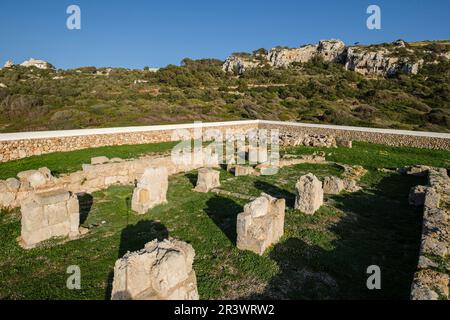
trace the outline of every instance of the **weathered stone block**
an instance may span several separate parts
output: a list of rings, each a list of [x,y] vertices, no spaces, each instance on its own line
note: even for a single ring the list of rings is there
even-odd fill
[[[284,233],[285,199],[277,199],[263,193],[260,197],[244,206],[244,212],[239,214],[237,218],[237,247],[242,250],[249,250],[258,254],[262,255],[269,246],[277,243]]]
[[[191,245],[175,239],[160,241],[155,240],[147,243],[143,249],[139,251],[125,254],[123,258],[117,260],[114,269],[114,275],[111,299],[114,300],[198,300],[198,295],[195,272],[192,268],[195,252]]]
[[[95,157],[91,158],[91,163],[92,165],[103,164],[109,162],[109,158],[104,156],[98,156],[100,157]]]
[[[22,226],[21,231],[21,244],[26,248],[32,248],[40,242],[55,237],[68,237],[73,238],[79,235],[78,229],[79,227],[79,208],[77,196],[66,191],[60,189],[47,192],[37,193],[24,200],[21,206],[21,211],[22,217],[21,222]]]
[[[255,170],[253,167],[240,165],[235,165],[233,170],[234,170],[235,177],[236,176],[246,176],[250,175],[255,174]]]
[[[338,194],[345,189],[344,181],[343,180],[339,178],[334,176],[329,176],[331,177],[325,177],[323,185],[323,190],[324,194],[330,194],[334,195]]]
[[[316,176],[310,173],[301,177],[296,184],[296,191],[295,208],[307,214],[313,214],[322,206],[323,202],[323,193],[322,184]]]
[[[343,138],[337,138],[336,141],[336,145],[339,147],[352,148],[352,140]]]
[[[140,179],[133,193],[132,202],[132,209],[140,214],[145,214],[150,209],[160,204],[167,203],[166,195],[168,188],[168,173],[166,167],[160,167],[158,168],[149,168],[145,169],[144,173]]]
[[[210,191],[211,190],[220,186],[220,172],[212,169],[206,168],[202,168],[198,170],[198,174],[196,187],[193,189],[198,192],[203,192],[205,193]]]

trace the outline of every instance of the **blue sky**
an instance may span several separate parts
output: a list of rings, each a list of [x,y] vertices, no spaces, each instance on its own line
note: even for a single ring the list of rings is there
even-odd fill
[[[280,44],[293,47],[308,43],[316,43],[321,39],[338,38],[349,44],[356,42],[367,43],[389,42],[399,38],[409,41],[430,39],[450,39],[450,0],[393,0],[387,1],[367,0],[314,0],[310,1],[292,0],[242,0],[210,1],[202,0],[165,0],[161,1],[130,0],[126,1],[112,0],[43,0],[37,1],[15,0],[0,0],[0,63],[12,58],[16,63],[32,57],[47,60],[59,68],[72,68],[82,66],[142,68],[146,66],[160,67],[171,63],[178,64],[184,57],[225,59],[232,51],[251,51],[261,47],[270,48]],[[368,30],[366,26],[366,9],[371,4],[380,5],[382,12],[382,30]],[[80,5],[81,10],[82,30],[68,30],[66,26],[66,8],[72,4]]]

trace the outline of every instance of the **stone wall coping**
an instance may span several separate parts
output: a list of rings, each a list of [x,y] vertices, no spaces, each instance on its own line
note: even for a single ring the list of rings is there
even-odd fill
[[[450,134],[446,133],[419,131],[404,130],[392,129],[376,128],[364,127],[346,126],[334,125],[314,124],[295,122],[272,121],[270,120],[258,120],[260,124],[264,124],[286,126],[300,127],[311,128],[318,128],[335,130],[348,131],[353,131],[366,132],[386,134],[393,134],[398,135],[413,136],[428,137],[435,138],[450,139]]]
[[[410,136],[450,139],[450,134],[446,133],[430,132],[403,130],[362,127],[314,124],[295,122],[289,122],[265,120],[239,120],[235,121],[211,122],[197,122],[184,124],[160,125],[125,127],[102,128],[88,129],[66,130],[7,133],[0,134],[0,141],[13,141],[35,139],[60,138],[65,137],[85,136],[96,135],[149,132],[156,131],[167,131],[179,129],[187,129],[244,125],[273,125],[299,127],[312,128],[317,128],[346,131],[353,131]]]
[[[0,141],[11,141],[35,139],[60,138],[65,137],[85,136],[96,135],[131,133],[149,132],[156,131],[167,131],[179,129],[187,129],[200,128],[217,127],[243,125],[257,125],[259,120],[240,120],[238,121],[210,122],[197,122],[185,124],[158,125],[146,126],[121,127],[86,129],[66,130],[44,131],[26,132],[8,133],[0,134]]]

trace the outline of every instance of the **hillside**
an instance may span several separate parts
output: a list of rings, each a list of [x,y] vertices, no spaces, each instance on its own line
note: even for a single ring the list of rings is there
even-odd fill
[[[368,46],[346,46],[335,40],[293,49],[278,47],[270,50],[260,49],[250,53],[233,54],[225,62],[213,59],[193,60],[185,58],[180,66],[171,65],[158,70],[150,69],[138,70],[86,67],[69,70],[54,70],[51,65],[41,68],[40,60],[32,60],[35,65],[15,65],[10,62],[0,72],[0,132],[8,132],[157,124],[181,122],[244,119],[267,119],[431,131],[450,132],[450,46],[449,41],[411,43],[399,42]]]

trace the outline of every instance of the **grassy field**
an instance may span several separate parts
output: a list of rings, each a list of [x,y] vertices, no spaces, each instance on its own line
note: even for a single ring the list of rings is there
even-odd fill
[[[407,199],[410,187],[427,182],[421,178],[380,171],[376,169],[417,163],[448,167],[449,152],[387,147],[356,143],[354,149],[327,149],[329,160],[365,166],[369,171],[360,182],[364,188],[360,192],[327,197],[324,206],[313,216],[307,216],[293,209],[294,185],[299,176],[311,171],[319,177],[341,174],[341,169],[333,165],[298,165],[281,169],[277,176],[255,177],[234,177],[225,171],[221,172],[222,189],[248,195],[258,195],[262,192],[287,199],[285,234],[281,241],[261,256],[236,249],[236,217],[242,210],[246,200],[211,193],[203,194],[191,191],[197,176],[195,172],[171,176],[168,194],[168,204],[159,206],[140,217],[129,210],[132,187],[117,186],[80,198],[82,205],[82,225],[90,228],[90,233],[80,240],[63,243],[54,240],[41,247],[26,251],[17,246],[16,238],[20,235],[20,216],[18,210],[0,213],[0,299],[110,299],[113,263],[126,252],[141,249],[145,243],[155,238],[175,237],[192,244],[196,252],[194,266],[197,276],[199,293],[202,299],[225,298],[336,299],[407,299],[418,258],[422,209],[409,207]],[[366,268],[373,264],[379,265],[382,273],[382,289],[370,291],[366,287]],[[82,290],[67,290],[66,285],[66,268],[71,265],[80,265]],[[75,158],[54,154],[52,160],[59,173],[78,167]],[[23,169],[19,160],[13,165],[7,163],[0,165],[2,176]],[[290,153],[310,153],[318,149],[301,147],[286,151]],[[35,157],[33,164],[40,166],[48,164]],[[58,159],[71,159],[68,163],[59,163]],[[30,162],[22,160],[25,166],[31,166]],[[131,153],[124,148],[121,154]],[[90,151],[84,151],[87,159]]]

